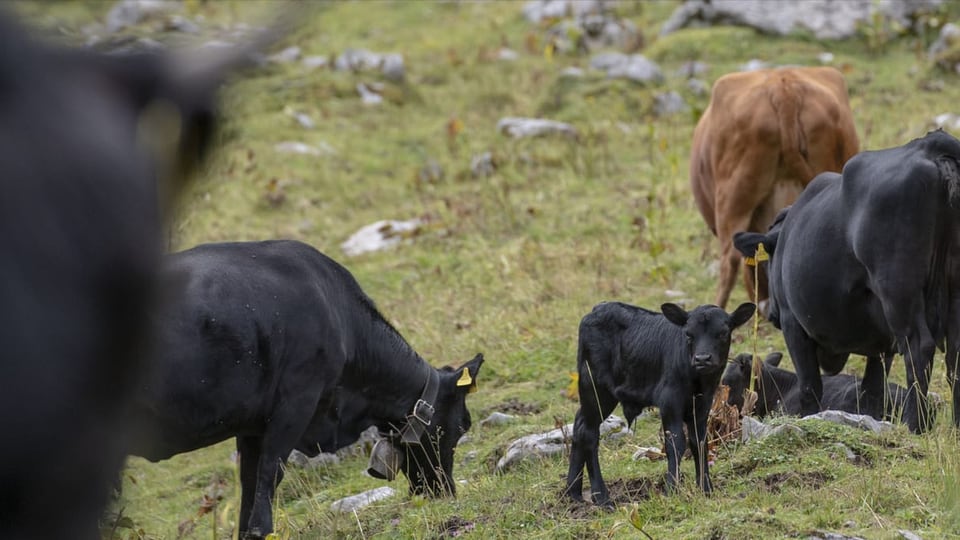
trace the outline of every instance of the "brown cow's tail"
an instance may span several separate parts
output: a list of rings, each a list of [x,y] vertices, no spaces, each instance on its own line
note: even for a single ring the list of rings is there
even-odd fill
[[[800,114],[803,104],[803,95],[799,90],[799,82],[781,76],[781,80],[769,97],[772,106],[777,113],[781,140],[781,156],[785,167],[805,184],[811,180],[815,175],[805,157],[807,146],[806,138],[800,120]]]

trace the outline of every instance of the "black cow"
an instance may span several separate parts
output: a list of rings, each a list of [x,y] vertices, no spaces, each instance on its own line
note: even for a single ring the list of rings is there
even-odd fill
[[[174,54],[112,56],[40,45],[0,8],[0,245],[0,341],[3,345],[0,384],[0,538],[37,539],[99,539],[97,524],[123,460],[123,413],[142,365],[142,339],[162,248],[161,191],[169,197],[202,154],[214,124],[214,95],[226,70],[237,63],[242,47],[216,59],[195,54],[189,61]]]
[[[900,419],[906,396],[906,389],[894,383],[887,383],[887,389],[882,403],[873,403],[865,389],[873,381],[879,381],[881,385],[885,375],[882,362],[869,363],[863,380],[849,374],[823,375],[823,409],[844,411],[857,414],[868,414],[878,419],[896,420]],[[758,365],[759,375],[755,384],[757,400],[753,413],[758,419],[774,413],[801,415],[800,398],[800,387],[795,373],[778,367],[783,356],[778,351],[770,354]],[[720,383],[729,387],[729,396],[727,402],[742,411],[744,404],[744,396],[750,382],[750,374],[753,369],[752,354],[742,352],[732,360],[725,371]]]
[[[904,355],[908,390],[904,416],[911,430],[918,433],[929,428],[930,419],[926,396],[934,351],[946,341],[947,372],[953,388],[954,422],[960,427],[960,385],[956,376],[960,347],[960,225],[960,141],[939,129],[898,148],[860,153],[847,162],[841,174],[825,173],[819,175],[768,233],[737,233],[735,243],[743,254],[752,256],[761,242],[772,253],[769,265],[770,319],[782,329],[801,386],[801,412],[806,415],[819,411],[823,393],[820,369],[831,375],[841,371],[850,353],[868,356],[868,361],[889,360],[895,351]]]
[[[272,531],[271,505],[275,490],[283,475],[282,465],[293,448],[310,455],[350,443],[371,423],[389,438],[389,445],[380,445],[381,466],[396,466],[408,477],[411,493],[437,495],[456,493],[452,474],[454,446],[472,424],[464,399],[475,386],[482,354],[458,368],[435,369],[422,359],[378,311],[346,268],[309,246],[292,240],[204,245],[170,256],[162,272],[165,286],[180,291],[156,318],[157,356],[152,373],[137,397],[138,421],[155,435],[140,439],[132,452],[155,461],[236,437],[242,488],[239,528],[242,538],[263,537]],[[373,473],[392,479],[393,471],[374,467]],[[340,401],[339,412],[330,408]]]
[[[732,331],[749,320],[755,309],[754,304],[744,303],[730,314],[715,306],[701,306],[688,313],[675,304],[667,303],[661,306],[662,314],[622,303],[610,302],[598,305],[582,319],[579,329],[578,360],[580,410],[576,413],[566,491],[569,497],[581,502],[584,465],[590,477],[591,497],[595,505],[610,506],[609,494],[601,474],[598,457],[599,426],[620,402],[627,422],[631,423],[645,407],[658,406],[664,432],[668,464],[667,485],[673,487],[679,479],[679,461],[688,447],[683,435],[685,425],[696,470],[698,484],[706,493],[712,490],[706,458],[706,421],[729,351]]]

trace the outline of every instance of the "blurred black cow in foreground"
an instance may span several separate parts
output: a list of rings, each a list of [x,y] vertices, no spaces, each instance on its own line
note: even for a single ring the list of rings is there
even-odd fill
[[[926,431],[931,421],[927,395],[934,351],[946,342],[947,375],[953,386],[954,422],[960,427],[960,385],[957,371],[960,352],[960,167],[960,141],[940,129],[900,147],[858,154],[848,161],[841,174],[823,172],[811,182],[792,207],[777,219],[767,233],[737,233],[734,244],[744,255],[752,256],[761,242],[770,254],[768,278],[771,302],[768,317],[782,331],[799,379],[801,414],[814,414],[821,409],[823,391],[820,370],[833,375],[842,369],[851,353],[864,355],[875,364],[897,352],[904,356],[908,391],[904,408],[904,418],[912,432]],[[882,391],[882,384],[866,388]],[[872,394],[871,399],[882,400],[882,395]]]
[[[752,414],[760,419],[771,414],[801,415],[800,388],[796,373],[778,367],[783,356],[778,351],[770,354],[754,368],[751,353],[741,353],[732,360],[724,372],[721,383],[729,387],[728,404],[743,410],[745,393],[749,385],[751,370],[759,371],[755,385],[757,401]],[[864,380],[848,374],[823,375],[823,395],[822,409],[843,411],[858,414],[867,414],[877,419],[898,420],[902,418],[902,411],[906,397],[906,389],[892,382],[888,383],[882,402],[874,403],[866,389],[871,384],[883,384],[885,374],[882,362],[868,362]]]
[[[226,70],[248,57],[244,47],[216,59],[195,55],[182,62],[171,54],[110,56],[38,45],[8,14],[0,12],[0,241],[4,248],[0,261],[0,436],[0,539],[99,539],[97,523],[124,458],[124,412],[142,367],[144,330],[162,245],[162,208],[199,159],[210,136],[214,118],[214,95]]]
[[[138,424],[154,434],[138,441],[132,452],[154,461],[236,437],[242,487],[239,527],[241,538],[260,538],[272,532],[272,506],[275,489],[284,476],[282,466],[293,448],[312,456],[350,443],[371,424],[387,437],[375,448],[370,474],[391,480],[399,469],[408,477],[412,494],[454,495],[453,458],[455,445],[472,424],[464,397],[476,387],[476,377],[484,358],[480,355],[456,369],[435,369],[421,358],[379,312],[348,270],[308,245],[288,240],[252,243],[206,244],[168,257],[162,275],[163,286],[182,291],[155,316],[156,360],[136,398]]]
[[[658,406],[664,432],[668,464],[667,485],[673,487],[679,479],[679,462],[688,446],[683,434],[685,425],[699,485],[706,493],[712,490],[706,457],[706,422],[713,398],[728,357],[732,331],[750,319],[756,309],[753,303],[743,303],[730,315],[717,306],[701,306],[688,313],[675,304],[663,304],[659,313],[617,302],[598,304],[580,323],[577,367],[579,376],[578,388],[581,407],[576,414],[566,490],[567,496],[581,502],[584,465],[590,477],[592,503],[603,506],[610,506],[608,490],[602,478],[598,458],[599,426],[620,402],[627,422],[631,423],[645,407]]]

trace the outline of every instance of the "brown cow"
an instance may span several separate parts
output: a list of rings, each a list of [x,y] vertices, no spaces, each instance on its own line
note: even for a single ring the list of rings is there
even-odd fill
[[[830,67],[793,67],[727,74],[715,81],[709,104],[695,129],[690,162],[690,179],[696,203],[705,221],[721,242],[720,275],[716,304],[725,307],[735,282],[742,257],[732,244],[733,234],[739,231],[765,232],[780,209],[791,204],[815,175],[825,171],[840,171],[846,161],[858,152],[859,144],[849,104],[845,80],[840,72]],[[766,297],[766,279],[761,275],[759,304],[763,307]],[[752,272],[744,272],[748,292],[753,297],[754,283]]]

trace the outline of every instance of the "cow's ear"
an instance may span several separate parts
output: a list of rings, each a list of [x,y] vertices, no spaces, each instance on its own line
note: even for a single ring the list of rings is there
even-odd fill
[[[684,309],[677,305],[672,303],[665,303],[661,306],[661,310],[665,317],[672,323],[678,326],[682,327],[686,325],[689,315]]]
[[[750,320],[756,310],[755,304],[748,302],[742,304],[730,314],[731,320],[731,328],[736,328]]]
[[[749,369],[752,364],[752,355],[748,353],[741,353],[736,356],[734,360],[737,363],[741,370]]]
[[[477,378],[479,370],[484,360],[482,353],[478,353],[474,358],[463,365],[456,372],[456,386],[465,388],[468,393],[472,393],[478,390]]]
[[[775,367],[779,367],[783,357],[783,354],[780,352],[775,352],[768,354],[764,361],[765,364]]]
[[[772,255],[775,242],[769,241],[766,235],[755,232],[737,232],[733,238],[734,247],[745,257],[755,257],[759,245],[763,244],[766,252]]]

